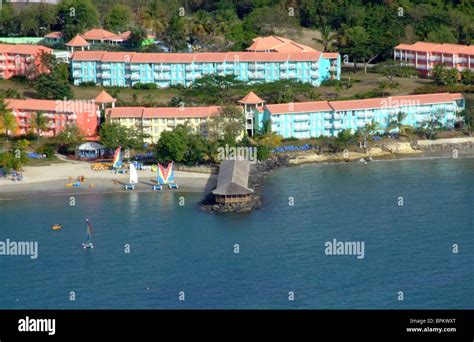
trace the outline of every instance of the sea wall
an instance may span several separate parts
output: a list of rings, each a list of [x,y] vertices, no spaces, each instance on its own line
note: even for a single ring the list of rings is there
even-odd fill
[[[427,140],[417,140],[415,147],[427,151],[451,151],[455,149],[462,150],[474,149],[474,137],[467,137],[463,138],[451,138],[447,139]]]

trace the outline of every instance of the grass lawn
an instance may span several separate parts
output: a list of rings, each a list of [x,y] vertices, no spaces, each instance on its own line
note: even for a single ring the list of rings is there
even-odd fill
[[[26,162],[26,166],[36,167],[39,166],[49,166],[55,164],[60,164],[67,163],[67,161],[62,160],[58,158],[55,156],[52,157],[48,159],[37,159],[29,158],[27,164]]]
[[[115,88],[110,88],[104,89],[108,92],[113,96],[116,96],[118,100],[129,103],[133,101],[133,94],[137,94],[137,102],[151,102],[168,103],[172,97],[178,95],[175,89],[160,89],[138,90],[130,88],[120,87]],[[36,93],[34,89],[27,87],[27,85],[9,80],[0,80],[0,90],[14,89],[26,98],[34,98]],[[94,99],[104,87],[88,87],[72,86],[75,99]]]

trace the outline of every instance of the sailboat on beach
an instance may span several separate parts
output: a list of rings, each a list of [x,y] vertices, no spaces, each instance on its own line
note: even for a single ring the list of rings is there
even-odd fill
[[[138,176],[136,168],[134,164],[132,163],[130,163],[129,176],[129,184],[125,184],[124,188],[126,189],[124,190],[134,190],[135,186],[138,182]]]
[[[92,236],[92,227],[88,219],[86,219],[87,229],[87,238],[86,242],[82,243],[83,248],[85,249],[89,248],[93,248],[94,247],[92,241],[91,234]]]

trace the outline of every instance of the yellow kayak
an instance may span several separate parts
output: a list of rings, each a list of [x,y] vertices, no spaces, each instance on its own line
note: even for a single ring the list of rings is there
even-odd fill
[[[50,229],[54,230],[58,230],[62,228],[62,225],[60,224],[56,224],[50,227],[52,228]]]

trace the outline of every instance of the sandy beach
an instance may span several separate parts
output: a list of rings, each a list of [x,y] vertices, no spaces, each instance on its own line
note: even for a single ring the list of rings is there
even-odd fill
[[[128,182],[129,177],[128,174],[115,174],[110,171],[97,171],[91,170],[91,163],[76,161],[68,161],[68,162],[46,166],[26,167],[23,173],[24,180],[19,182],[15,182],[9,179],[0,179],[0,199],[4,200],[9,199],[29,197],[32,195],[45,194],[53,195],[76,194],[98,193],[111,192],[125,192],[123,185]],[[187,192],[209,192],[215,187],[217,176],[212,174],[189,172],[175,171],[175,182],[179,185],[179,189],[172,191]],[[135,192],[152,191],[152,185],[156,184],[156,173],[144,170],[138,170],[139,183],[135,186]],[[66,185],[77,181],[78,176],[85,176],[85,181],[78,187],[67,187]],[[164,191],[171,191],[164,188]]]

